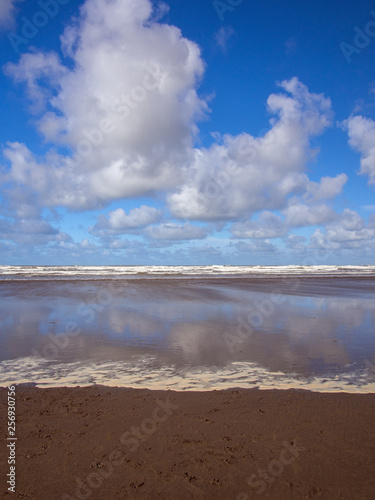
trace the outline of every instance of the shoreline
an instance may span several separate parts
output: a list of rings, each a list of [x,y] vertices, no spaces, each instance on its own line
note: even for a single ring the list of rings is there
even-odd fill
[[[282,499],[320,498],[371,499],[375,490],[373,464],[375,460],[375,394],[320,393],[297,389],[282,390],[236,389],[199,392],[191,391],[181,392],[99,386],[67,388],[37,388],[20,385],[16,387],[17,439],[16,466],[16,498],[65,499],[91,498],[138,499],[222,499],[245,500],[252,498]],[[3,493],[7,468],[5,445],[3,443],[0,464]],[[5,411],[6,389],[0,389],[1,406]]]
[[[375,312],[373,281],[358,279],[287,278],[251,279],[246,278],[194,279],[157,280],[39,281],[9,282],[0,289],[3,326],[0,337],[2,344],[0,367],[0,385],[12,380],[17,383],[41,381],[50,385],[71,385],[108,384],[112,386],[200,390],[236,387],[293,388],[341,390],[375,392],[374,383],[375,342],[370,319]]]
[[[293,373],[276,372],[247,361],[237,361],[222,367],[194,367],[180,371],[172,366],[155,366],[145,358],[132,363],[124,363],[121,359],[106,361],[91,360],[86,362],[56,363],[50,364],[50,359],[30,357],[0,362],[3,372],[0,372],[0,387],[5,387],[9,379],[15,384],[43,389],[52,388],[71,388],[97,386],[104,386],[110,388],[124,388],[153,390],[171,390],[184,393],[194,391],[205,392],[236,389],[281,390],[303,390],[327,394],[343,393],[354,394],[375,394],[375,366],[369,359],[365,360],[363,368],[336,374],[332,373],[306,377]]]

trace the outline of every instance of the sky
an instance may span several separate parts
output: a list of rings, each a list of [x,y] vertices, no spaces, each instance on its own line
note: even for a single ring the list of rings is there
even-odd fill
[[[2,0],[0,7],[1,70],[0,75],[0,264],[7,265],[340,265],[375,264],[375,5],[369,1],[309,1],[191,0],[169,0],[165,2],[146,0]]]

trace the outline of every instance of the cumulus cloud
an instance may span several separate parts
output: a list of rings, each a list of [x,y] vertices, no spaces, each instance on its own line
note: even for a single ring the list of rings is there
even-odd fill
[[[48,53],[33,52],[22,55],[20,60],[17,64],[13,63],[8,63],[5,67],[5,74],[12,77],[16,83],[25,83],[28,97],[31,103],[31,111],[36,114],[43,111],[46,106],[54,97],[53,88],[60,88],[60,81],[63,75],[67,73],[67,69],[61,64],[56,53],[52,52]]]
[[[121,208],[115,210],[109,213],[108,217],[101,215],[95,227],[96,230],[100,230],[104,229],[113,234],[118,233],[125,232],[130,229],[138,229],[155,223],[161,220],[163,214],[162,211],[155,208],[142,205],[140,208],[136,208],[132,210],[128,214]]]
[[[349,209],[345,209],[338,222],[327,226],[326,231],[327,236],[331,241],[336,242],[361,241],[367,241],[373,239],[375,235],[375,230],[367,227],[363,218],[357,213]]]
[[[262,212],[259,217],[259,220],[253,220],[242,223],[237,223],[232,226],[231,231],[234,236],[238,238],[261,239],[268,239],[277,238],[285,236],[287,229],[282,218],[271,212]]]
[[[204,70],[199,47],[182,36],[179,28],[156,22],[153,18],[152,3],[148,0],[89,0],[82,6],[79,20],[67,27],[61,38],[64,52],[71,60],[65,66],[55,53],[36,52],[24,54],[18,64],[8,64],[6,71],[17,81],[25,84],[35,112],[39,112],[39,130],[48,140],[71,148],[71,158],[51,152],[52,157],[39,162],[23,144],[10,144],[9,148],[16,152],[16,158],[8,154],[11,165],[10,176],[15,175],[21,163],[25,180],[34,173],[46,180],[37,188],[41,201],[49,206],[59,205],[75,209],[92,209],[119,198],[139,196],[175,186],[180,180],[180,165],[186,163],[197,129],[196,122],[207,110],[207,104],[198,97],[196,89]]]
[[[285,216],[285,223],[290,227],[304,227],[318,225],[322,225],[331,222],[337,218],[336,212],[330,207],[324,204],[315,206],[311,206],[300,203],[288,207],[284,212]]]
[[[235,218],[262,210],[277,210],[285,207],[289,196],[306,193],[310,182],[304,171],[308,160],[315,156],[316,152],[310,146],[310,139],[321,132],[330,125],[332,114],[330,100],[321,95],[311,93],[296,77],[279,84],[284,92],[270,95],[267,102],[269,111],[273,116],[271,120],[271,129],[260,138],[244,133],[234,137],[229,135],[224,136],[221,144],[214,143],[210,148],[196,149],[189,170],[185,176],[189,179],[167,199],[173,216],[204,220],[222,220]]]
[[[260,239],[284,238],[294,228],[314,226],[324,226],[331,223],[339,218],[339,214],[334,211],[333,208],[325,204],[311,205],[300,203],[291,204],[291,205],[281,212],[284,216],[284,219],[272,212],[265,211],[260,213],[259,218],[244,222],[239,222],[232,225],[231,232],[235,238]]]
[[[314,182],[310,181],[307,186],[306,198],[311,202],[314,202],[322,200],[331,200],[337,197],[341,193],[344,186],[348,180],[348,176],[343,173],[333,177],[324,177],[318,182]]]
[[[350,146],[361,154],[360,164],[361,166],[360,173],[369,177],[369,184],[375,185],[375,121],[371,119],[359,115],[357,116],[351,116],[350,118],[343,122],[343,127],[348,133]]]
[[[60,231],[52,226],[46,221],[40,218],[30,217],[32,218],[0,219],[0,229],[1,239],[6,240],[10,240],[18,244],[37,245],[44,245],[50,243],[71,242],[72,240],[70,236],[65,233]]]
[[[370,220],[370,224],[366,224],[363,218],[356,212],[349,209],[345,209],[335,222],[327,225],[325,230],[317,229],[311,237],[311,246],[316,247],[330,249],[363,248],[367,245],[374,245],[375,231]]]

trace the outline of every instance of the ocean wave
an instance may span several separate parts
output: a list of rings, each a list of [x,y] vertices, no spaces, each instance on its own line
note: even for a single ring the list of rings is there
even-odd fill
[[[130,279],[153,278],[181,278],[202,277],[206,278],[233,277],[247,277],[310,276],[322,277],[327,276],[338,277],[342,276],[365,277],[375,277],[375,266],[371,265],[356,266],[352,265],[319,265],[311,266],[299,265],[277,266],[235,266],[225,265],[203,266],[6,266],[2,265],[0,269],[0,280],[43,279],[74,279],[78,280],[101,279],[118,279],[125,278]]]

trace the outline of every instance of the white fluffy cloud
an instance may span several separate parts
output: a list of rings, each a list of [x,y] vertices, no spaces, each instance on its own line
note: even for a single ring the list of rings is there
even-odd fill
[[[345,209],[343,213],[339,216],[335,222],[327,225],[325,230],[317,229],[311,238],[311,245],[315,247],[335,250],[342,249],[359,248],[364,250],[369,246],[374,246],[375,230],[371,223],[366,225],[364,219],[357,213],[349,209]]]
[[[296,77],[290,80],[279,83],[284,93],[272,94],[268,99],[268,108],[273,117],[271,121],[272,129],[262,136],[257,138],[245,133],[235,137],[227,135],[223,137],[222,144],[214,144],[208,149],[196,149],[192,163],[186,174],[187,181],[174,193],[169,196],[169,203],[172,214],[178,217],[206,220],[222,220],[236,218],[245,214],[265,210],[281,209],[285,207],[290,196],[305,193],[313,188],[305,173],[306,163],[317,154],[310,146],[310,139],[324,130],[331,122],[331,101],[322,95],[312,94]]]
[[[152,207],[144,206],[144,205],[139,208],[132,209],[128,214],[121,208],[115,210],[109,213],[108,217],[101,215],[94,229],[100,230],[104,229],[113,234],[124,232],[134,229],[139,229],[155,223],[161,220],[162,216],[162,211]]]
[[[367,241],[372,240],[375,236],[375,230],[367,227],[363,218],[359,216],[359,214],[349,209],[345,209],[338,222],[327,226],[326,233],[330,241],[337,242],[362,241]]]
[[[300,203],[296,203],[291,205],[281,212],[285,216],[283,218],[271,212],[261,212],[258,219],[232,224],[231,231],[234,237],[252,239],[271,239],[284,237],[294,228],[324,225],[331,223],[339,218],[339,214],[334,211],[333,208],[325,204],[311,205]]]
[[[40,218],[34,217],[22,218],[10,219],[0,219],[0,229],[1,239],[12,241],[19,244],[44,245],[50,243],[71,242],[71,237],[65,233],[58,230],[45,221]]]
[[[361,158],[360,162],[361,166],[360,173],[369,177],[369,184],[375,185],[375,121],[371,119],[358,115],[359,116],[353,116],[343,122],[343,126],[347,130],[349,138],[349,143],[353,149],[357,151],[361,154]]]
[[[285,220],[286,225],[290,227],[304,227],[318,225],[322,225],[331,222],[337,218],[337,215],[332,208],[324,204],[314,206],[310,206],[300,203],[299,204],[293,205],[287,208],[284,212],[286,217]]]
[[[262,212],[259,217],[259,220],[255,221],[252,220],[244,223],[237,223],[232,226],[231,231],[234,236],[238,238],[263,239],[283,237],[286,234],[287,230],[282,219],[271,212]]]
[[[35,188],[43,202],[49,206],[59,205],[75,209],[96,208],[116,199],[138,196],[173,187],[180,181],[180,165],[185,164],[197,129],[196,122],[207,111],[207,104],[197,96],[196,88],[204,69],[199,47],[182,36],[179,28],[155,22],[152,17],[152,6],[150,0],[89,0],[82,6],[79,21],[67,27],[61,39],[64,52],[71,60],[64,66],[57,54],[36,52],[24,54],[18,64],[8,64],[7,71],[16,81],[25,83],[35,112],[40,112],[39,129],[49,142],[70,147],[72,159],[51,151],[42,162],[37,161],[25,145],[14,143],[8,145],[7,156],[11,164],[10,177],[16,176],[21,168],[24,182],[29,182],[33,174],[43,179]]]
[[[341,193],[344,186],[347,182],[348,178],[346,174],[342,173],[334,177],[323,177],[318,183],[310,181],[307,186],[307,190],[305,198],[311,202],[318,202],[322,200],[331,200],[337,197]]]

